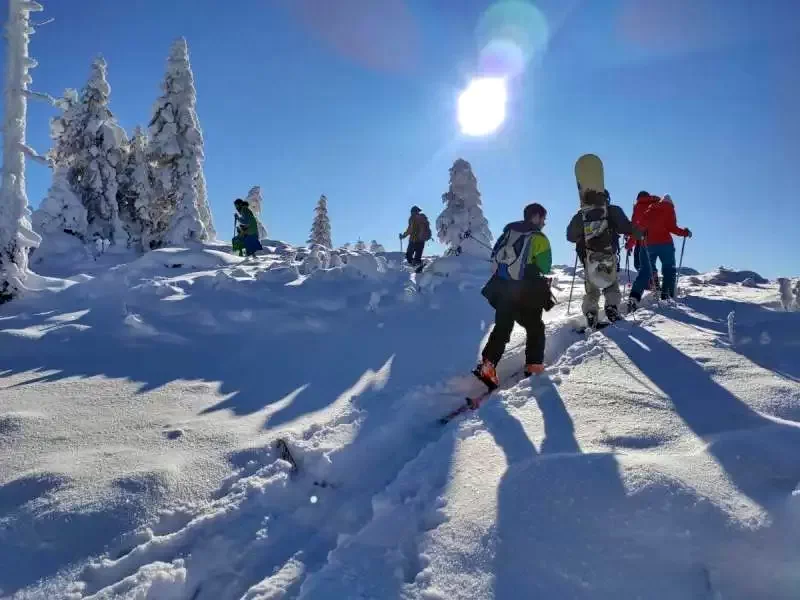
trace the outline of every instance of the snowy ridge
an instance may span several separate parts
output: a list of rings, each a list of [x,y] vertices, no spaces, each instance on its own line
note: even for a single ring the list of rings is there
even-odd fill
[[[493,316],[478,292],[490,273],[485,259],[449,256],[435,261],[420,275],[405,271],[400,254],[302,249],[265,239],[266,255],[242,260],[213,245],[161,249],[128,263],[63,280],[41,278],[41,291],[0,310],[0,440],[16,449],[0,456],[0,566],[0,596],[13,598],[180,599],[518,598],[521,590],[532,597],[791,598],[798,588],[796,537],[800,531],[800,348],[796,343],[800,313],[783,311],[778,285],[739,286],[683,281],[687,295],[679,304],[648,302],[629,320],[587,336],[572,331],[582,318],[565,314],[570,275],[556,271],[559,304],[547,315],[547,374],[535,379],[506,382],[479,410],[442,427],[437,420],[482,387],[467,372],[477,358]],[[524,332],[515,331],[499,372],[505,378],[522,367]],[[296,473],[274,450],[277,437],[286,439],[300,468]],[[728,337],[728,314],[735,314],[736,339]],[[582,285],[578,282],[572,310],[579,305]]]

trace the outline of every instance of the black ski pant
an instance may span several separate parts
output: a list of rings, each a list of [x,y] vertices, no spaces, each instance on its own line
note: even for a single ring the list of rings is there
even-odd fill
[[[409,265],[418,265],[422,263],[422,259],[425,243],[424,241],[409,241],[406,253],[406,259]]]
[[[482,353],[483,358],[487,359],[495,365],[499,362],[510,339],[515,322],[519,324],[526,329],[526,364],[543,364],[545,345],[545,330],[542,318],[543,307],[539,306],[527,306],[501,305],[496,309],[495,324]]]

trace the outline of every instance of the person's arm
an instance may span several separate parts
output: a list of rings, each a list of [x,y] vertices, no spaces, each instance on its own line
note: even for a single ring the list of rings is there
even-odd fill
[[[535,233],[531,241],[529,254],[526,262],[530,265],[535,265],[543,276],[551,273],[552,263],[552,253],[549,239],[542,233]]]
[[[578,243],[581,239],[583,235],[583,223],[581,213],[576,213],[571,220],[568,225],[566,233],[567,240],[572,243]]]
[[[682,237],[687,237],[690,233],[688,229],[681,228],[677,226],[677,222],[676,213],[673,205],[668,203],[665,207],[666,211],[666,216],[665,216],[667,228],[670,233]]]
[[[410,217],[409,220],[407,229],[402,233],[400,235],[400,239],[403,239],[411,235],[413,228],[413,217]]]

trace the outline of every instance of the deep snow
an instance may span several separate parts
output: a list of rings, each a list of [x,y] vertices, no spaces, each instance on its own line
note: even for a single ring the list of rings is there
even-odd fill
[[[558,270],[559,305],[547,314],[547,375],[505,386],[478,411],[442,428],[435,420],[480,388],[468,374],[491,324],[491,312],[478,292],[489,273],[488,262],[464,257],[439,258],[419,276],[404,269],[400,253],[337,253],[313,259],[337,268],[310,268],[308,251],[265,239],[268,255],[245,261],[213,246],[158,250],[126,264],[123,257],[103,257],[88,274],[67,273],[64,260],[42,270],[62,279],[35,277],[37,291],[0,309],[0,597],[22,598],[234,599],[461,598],[795,598],[800,585],[800,427],[800,312],[782,312],[777,283],[741,285],[747,277],[684,276],[680,303],[648,305],[626,322],[587,337],[573,333],[581,292],[577,287],[571,317],[565,313],[571,275]],[[520,368],[522,332],[516,331],[500,374]],[[301,468],[297,474],[275,454],[274,440],[285,437]],[[734,314],[736,343],[728,341],[728,315]]]

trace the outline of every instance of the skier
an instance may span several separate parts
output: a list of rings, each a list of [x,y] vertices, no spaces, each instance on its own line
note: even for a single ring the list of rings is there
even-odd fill
[[[422,259],[425,243],[432,238],[432,235],[429,221],[427,217],[418,206],[412,206],[407,229],[404,233],[398,234],[401,240],[407,237],[410,237],[406,254],[406,259],[409,265],[418,267],[418,271],[421,271]]]
[[[687,228],[677,227],[677,218],[671,197],[667,193],[663,199],[649,195],[638,198],[634,214],[634,224],[647,231],[646,239],[638,246],[638,261],[640,268],[632,288],[628,304],[628,312],[636,310],[646,287],[656,269],[656,259],[661,261],[662,277],[661,300],[674,298],[677,274],[676,267],[675,248],[672,236],[691,237],[693,233]],[[626,245],[628,255],[635,248],[635,240],[629,239]]]
[[[235,216],[240,247],[244,249],[246,256],[250,257],[263,248],[258,238],[258,223],[253,213],[249,207],[249,203],[237,197],[234,203],[237,213]]]
[[[599,301],[601,292],[605,299],[605,313],[609,322],[620,320],[619,306],[622,300],[617,275],[619,267],[619,235],[641,237],[641,232],[633,226],[621,207],[610,203],[610,197],[608,190],[604,190],[606,200],[608,225],[612,235],[612,248],[616,257],[615,266],[611,275],[614,281],[611,285],[602,289],[593,282],[587,274],[584,278],[585,294],[582,307],[582,311],[585,316],[589,329],[595,327],[598,322]],[[582,212],[580,209],[573,217],[567,227],[566,236],[569,242],[576,244],[576,252],[584,268],[584,272],[588,273],[586,262],[587,255]]]
[[[496,368],[510,339],[515,322],[525,328],[527,332],[525,377],[542,373],[544,369],[545,332],[541,312],[554,307],[554,301],[550,292],[549,281],[545,276],[550,273],[552,260],[551,248],[548,238],[541,231],[545,224],[547,212],[542,205],[535,203],[525,207],[522,221],[509,223],[494,246],[491,256],[495,270],[482,292],[496,312],[494,327],[482,352],[482,362],[472,372],[491,389],[499,384]]]

